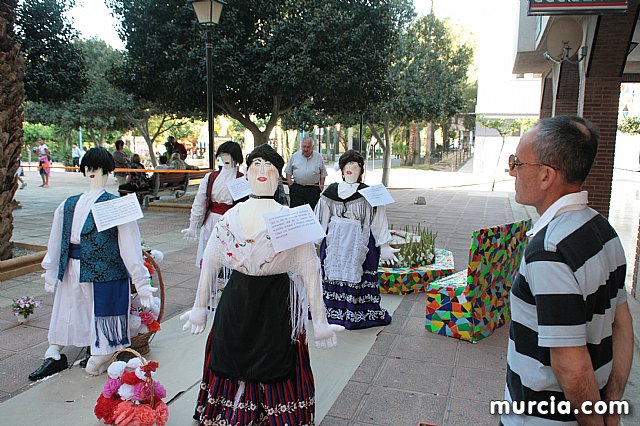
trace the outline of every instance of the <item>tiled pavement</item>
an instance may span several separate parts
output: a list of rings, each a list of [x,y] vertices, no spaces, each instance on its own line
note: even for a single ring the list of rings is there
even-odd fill
[[[494,425],[498,420],[489,414],[488,401],[502,398],[505,371],[507,330],[503,328],[476,345],[431,334],[424,330],[424,294],[405,295],[393,316],[392,324],[383,329],[327,414],[321,421],[321,425],[415,425],[419,422],[428,422],[440,425]],[[397,228],[419,223],[430,227],[438,233],[438,246],[453,250],[457,271],[466,267],[470,233],[477,228],[509,222],[530,215],[530,211],[512,203],[512,183],[506,182],[500,189],[504,192],[489,192],[472,186],[456,190],[436,189],[393,190],[396,203],[388,207],[389,222]],[[46,335],[53,297],[43,292],[39,272],[0,283],[0,402],[34,386],[25,377],[38,365],[47,346]],[[189,223],[187,213],[146,212],[139,225],[146,243],[165,252],[166,258],[161,267],[167,293],[165,305],[165,321],[191,306],[197,281],[197,271],[192,265],[195,254],[195,244],[183,241],[179,231]],[[37,175],[27,172],[28,189],[18,192],[17,197],[25,207],[14,214],[15,241],[44,244],[48,237],[53,210],[66,196],[83,190],[85,184],[78,175],[54,173],[50,190],[37,187]],[[36,296],[44,301],[44,305],[27,325],[18,326],[8,307],[12,298],[23,294]],[[628,389],[632,401],[640,401],[640,380],[636,363]],[[434,182],[419,181],[413,175],[405,178],[416,186],[443,186],[441,179],[455,174],[443,174]],[[623,223],[637,224],[637,208],[624,206],[622,217],[633,216]],[[412,203],[417,196],[425,196],[427,204],[422,207]],[[635,175],[628,175],[629,191],[639,182]],[[76,354],[72,349],[67,355],[72,359]],[[628,424],[636,424],[632,418],[627,418]],[[628,194],[620,198],[628,201]]]

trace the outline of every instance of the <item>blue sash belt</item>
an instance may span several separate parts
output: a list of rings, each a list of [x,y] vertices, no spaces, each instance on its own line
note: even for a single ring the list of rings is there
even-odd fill
[[[69,256],[70,258],[79,260],[80,258],[80,244],[76,244],[70,243],[69,246]]]

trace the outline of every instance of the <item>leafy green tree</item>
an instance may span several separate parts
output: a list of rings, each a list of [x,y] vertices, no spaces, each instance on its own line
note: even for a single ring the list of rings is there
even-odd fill
[[[385,100],[369,108],[365,114],[367,124],[384,152],[382,183],[388,185],[392,145],[392,135],[403,126],[409,126],[413,123],[422,121],[441,122],[461,111],[464,105],[463,91],[467,80],[467,73],[472,53],[471,48],[455,44],[450,33],[445,24],[432,13],[421,18],[414,23],[403,33],[398,46],[395,50],[390,71],[387,78],[391,90]]]
[[[362,108],[373,99],[379,99],[384,93],[382,83],[387,72],[389,49],[393,43],[395,22],[398,18],[397,4],[411,3],[407,0],[324,0],[229,0],[223,9],[220,23],[212,28],[213,37],[214,113],[226,115],[238,121],[252,132],[256,144],[266,143],[271,132],[280,118],[295,107],[311,101],[314,107],[332,113]],[[158,108],[178,116],[195,115],[204,118],[206,105],[206,70],[203,32],[192,9],[182,0],[169,0],[159,3],[148,0],[109,0],[109,4],[122,21],[121,36],[126,45],[127,59],[117,74],[118,85],[139,99],[147,100]]]
[[[622,119],[618,124],[618,130],[622,132],[627,134],[634,135],[640,134],[640,117],[627,116]]]
[[[498,157],[498,163],[502,154],[507,136],[516,133],[522,134],[535,125],[538,120],[532,119],[525,119],[507,120],[499,118],[500,119],[493,119],[482,116],[478,116],[477,119],[480,124],[485,127],[496,130],[502,138],[501,146]],[[492,191],[494,190],[495,182],[495,174],[492,184]]]
[[[18,37],[21,44],[21,50],[26,59],[24,77],[26,96],[28,100],[58,104],[67,100],[81,97],[88,84],[85,63],[79,48],[74,42],[77,35],[70,24],[65,18],[65,14],[74,4],[74,0],[25,0],[21,5],[18,11],[17,25],[19,29]]]

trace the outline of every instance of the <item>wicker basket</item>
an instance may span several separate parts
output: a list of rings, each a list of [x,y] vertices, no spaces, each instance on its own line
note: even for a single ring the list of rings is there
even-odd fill
[[[160,322],[163,316],[164,311],[165,289],[160,268],[149,252],[143,250],[143,255],[149,262],[152,266],[155,272],[153,277],[153,281],[159,287],[160,309],[157,321]],[[150,351],[149,344],[157,332],[145,332],[137,335],[131,338],[131,345],[129,347],[141,355],[145,355]],[[120,353],[118,358],[122,360],[129,359],[134,356],[131,352],[125,351]],[[132,294],[136,294],[135,288],[132,284],[131,289]]]

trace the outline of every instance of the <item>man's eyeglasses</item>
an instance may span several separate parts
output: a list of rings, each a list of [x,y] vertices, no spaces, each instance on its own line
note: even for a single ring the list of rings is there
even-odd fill
[[[509,165],[509,170],[512,171],[517,167],[515,166],[531,165],[546,166],[558,171],[558,167],[548,164],[544,163],[532,162],[520,162],[518,158],[515,154],[511,154],[509,157],[508,161]]]

